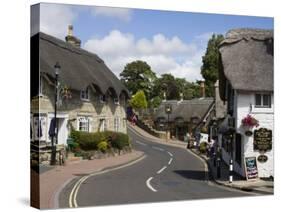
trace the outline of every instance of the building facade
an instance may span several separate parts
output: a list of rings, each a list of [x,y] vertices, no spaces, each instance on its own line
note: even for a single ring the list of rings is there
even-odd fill
[[[227,164],[232,157],[234,164],[234,171],[246,178],[245,158],[253,158],[257,161],[258,177],[266,178],[274,176],[273,164],[274,122],[274,103],[273,80],[273,31],[268,30],[248,29],[235,29],[228,32],[225,39],[220,45],[220,52],[219,89],[221,99],[226,102],[227,110],[227,115],[220,125],[219,134],[219,144],[222,149],[222,155],[223,159]],[[229,133],[231,127],[233,132]],[[229,134],[233,135],[230,139]]]
[[[58,139],[57,144],[66,144],[69,134],[72,129],[86,132],[109,131],[113,131],[127,133],[126,120],[126,104],[130,94],[118,79],[98,56],[80,48],[81,41],[77,38],[73,36],[72,27],[70,25],[68,34],[66,37],[66,42],[41,32],[34,35],[31,39],[31,123],[31,128],[32,140],[39,141],[40,145],[50,144],[51,140],[49,133],[52,118],[54,117],[55,97],[55,78],[54,63],[59,62],[61,66],[61,71],[58,78],[59,85],[58,90],[57,116],[58,130]]]

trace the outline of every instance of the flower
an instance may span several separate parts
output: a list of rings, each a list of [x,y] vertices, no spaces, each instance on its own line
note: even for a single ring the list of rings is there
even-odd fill
[[[242,122],[241,120],[243,126],[246,127],[255,127],[253,126],[258,127],[259,125],[259,121],[253,117],[249,114],[244,118],[242,120]]]

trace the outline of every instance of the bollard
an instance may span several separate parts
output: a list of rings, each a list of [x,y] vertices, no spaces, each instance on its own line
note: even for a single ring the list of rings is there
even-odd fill
[[[217,158],[216,160],[216,154],[214,150],[213,155],[213,166],[216,167],[216,162]]]
[[[234,160],[230,159],[229,168],[229,183],[232,183],[233,181],[233,161]]]
[[[217,157],[217,177],[218,179],[221,178],[221,172],[220,165],[221,167],[220,161],[221,163],[220,158],[221,157]]]

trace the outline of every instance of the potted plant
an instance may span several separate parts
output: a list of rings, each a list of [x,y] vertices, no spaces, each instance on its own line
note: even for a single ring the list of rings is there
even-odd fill
[[[259,121],[249,114],[247,116],[242,119],[241,123],[243,127],[245,130],[245,134],[249,136],[252,135],[252,128],[254,127],[258,127],[259,125]]]

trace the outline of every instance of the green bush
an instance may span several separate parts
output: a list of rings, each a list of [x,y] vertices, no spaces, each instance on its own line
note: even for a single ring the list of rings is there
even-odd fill
[[[203,143],[200,143],[199,149],[200,153],[204,154],[205,152],[206,154],[207,148],[207,143],[205,142],[201,142]]]
[[[126,146],[130,146],[129,136],[126,134],[123,133],[119,133],[116,135],[116,139],[112,140],[112,144],[111,142],[113,148],[117,148],[117,149],[121,150]]]
[[[71,134],[71,138],[73,138],[74,142],[77,143],[80,148],[85,151],[94,150],[99,150],[99,143],[104,142],[107,144],[106,149],[113,147],[118,149],[121,150],[126,146],[130,146],[129,136],[127,134],[116,132],[109,131],[92,133],[76,131],[72,131]],[[100,147],[100,148],[104,145],[103,143]]]
[[[108,148],[108,145],[106,141],[102,141],[98,144],[97,148],[98,146],[98,150],[99,150],[104,153],[105,153]]]

